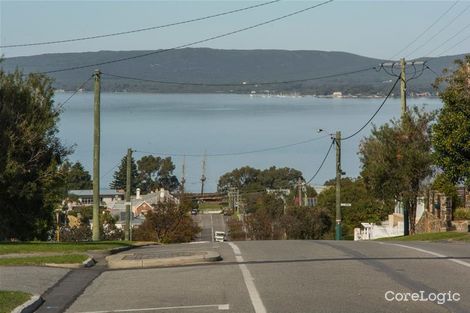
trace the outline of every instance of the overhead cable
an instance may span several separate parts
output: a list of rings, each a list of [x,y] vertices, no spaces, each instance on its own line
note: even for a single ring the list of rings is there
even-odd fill
[[[217,87],[226,86],[241,86],[239,87],[248,86],[267,85],[295,83],[325,79],[355,74],[364,72],[376,69],[376,67],[370,67],[362,69],[346,72],[314,77],[309,78],[290,80],[281,81],[277,81],[249,82],[242,82],[237,83],[233,82],[223,83],[207,83],[185,82],[169,81],[157,80],[128,76],[112,74],[104,72],[102,74],[105,76],[113,77],[121,79],[125,79],[163,84],[175,85],[198,86],[219,86]]]
[[[313,138],[306,140],[284,145],[268,147],[266,148],[254,150],[238,152],[219,153],[209,154],[197,154],[173,153],[155,152],[151,152],[137,150],[134,152],[139,153],[162,156],[181,157],[205,157],[203,156],[212,157],[217,157],[234,156],[241,155],[252,154],[270,151],[283,149],[291,147],[305,144],[319,140],[328,137],[328,135],[319,137]]]
[[[364,125],[355,132],[352,134],[341,139],[342,141],[347,140],[355,136],[361,132],[373,119],[378,113],[382,108],[392,93],[397,84],[401,79],[401,74],[396,80],[392,87],[385,98],[382,103],[379,107]]]
[[[165,28],[209,19],[222,16],[240,12],[280,2],[282,0],[275,0],[267,2],[242,8],[228,11],[206,16],[172,23],[131,30],[91,36],[73,38],[60,40],[50,41],[46,41],[30,43],[26,43],[5,45],[0,45],[0,48],[8,48],[23,47],[32,46],[47,45],[82,41],[103,38],[130,34],[135,33],[148,31],[152,30]]]
[[[41,72],[43,74],[48,74],[60,72],[69,71],[93,67],[136,59],[152,55],[160,54],[166,52],[188,47],[207,42],[239,33],[272,23],[314,9],[327,4],[335,0],[328,0],[315,5],[310,6],[306,8],[289,13],[276,18],[270,19],[263,22],[218,35],[217,35],[200,40],[184,44],[171,48],[153,51],[141,54],[100,62],[90,64],[73,66],[65,68],[58,69]]]

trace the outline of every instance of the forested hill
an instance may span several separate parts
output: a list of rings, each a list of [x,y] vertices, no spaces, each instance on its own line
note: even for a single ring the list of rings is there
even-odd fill
[[[100,66],[101,72],[153,80],[198,83],[232,83],[297,80],[353,71],[378,65],[384,61],[343,52],[273,50],[222,50],[203,48],[186,48],[152,55],[121,62]],[[390,80],[395,78],[388,75],[383,71],[370,70],[356,74],[325,79],[272,85],[250,86],[215,86],[177,85],[138,81],[111,77],[103,75],[103,91],[154,92],[202,92],[206,93],[225,92],[247,93],[252,92],[292,93],[326,95],[338,90],[344,94],[365,95],[382,94],[390,88]],[[94,52],[47,54],[23,57],[6,58],[0,65],[8,72],[20,67],[24,72],[46,71],[130,57],[151,52],[149,51],[101,51]],[[94,67],[90,68],[50,74],[55,80],[55,87],[59,89],[74,90],[93,73]],[[409,92],[433,92],[431,84],[437,76],[427,69],[422,75],[409,83]],[[428,59],[428,64],[435,72],[440,73],[444,67],[453,68],[453,60],[464,57],[460,55]],[[410,66],[407,71],[409,78],[416,71],[420,74],[422,67],[417,64],[416,69]],[[85,89],[89,90],[93,87],[89,83]]]

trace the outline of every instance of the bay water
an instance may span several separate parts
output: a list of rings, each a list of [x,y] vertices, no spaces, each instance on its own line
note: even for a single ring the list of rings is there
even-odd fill
[[[207,153],[206,172],[206,192],[216,191],[218,178],[224,173],[246,165],[263,169],[271,166],[295,168],[302,171],[305,179],[309,180],[321,163],[331,143],[329,134],[341,130],[343,138],[353,133],[366,122],[382,103],[383,98],[321,98],[310,96],[258,96],[227,94],[156,94],[134,93],[102,93],[101,98],[101,187],[107,188],[117,167],[129,147],[135,150],[134,159],[140,159],[143,155],[152,154],[163,156],[171,155],[176,167],[175,173],[180,179],[183,161],[186,165],[186,190],[194,192],[200,191],[201,165],[204,153]],[[59,125],[59,136],[65,145],[74,147],[74,153],[69,157],[73,161],[80,161],[91,174],[93,157],[93,93],[78,93],[64,106]],[[354,177],[360,174],[359,145],[364,136],[370,136],[371,124],[355,137],[342,142],[342,166],[347,176]],[[400,116],[400,98],[390,98],[373,120],[373,124],[380,125]],[[335,152],[333,148],[323,167],[311,184],[319,185],[335,177]],[[409,98],[408,106],[424,106],[427,111],[439,109],[442,105],[438,98]],[[68,93],[57,93],[54,100],[59,103],[63,102],[72,94]],[[312,141],[296,145],[290,145],[308,140]],[[318,134],[318,129],[325,130]]]

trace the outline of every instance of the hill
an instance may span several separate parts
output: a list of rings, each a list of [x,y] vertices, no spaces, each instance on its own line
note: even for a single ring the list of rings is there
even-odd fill
[[[352,71],[369,67],[377,66],[385,61],[342,52],[269,50],[221,50],[205,48],[186,48],[153,55],[128,61],[99,66],[100,70],[105,73],[135,77],[154,80],[197,83],[231,83],[296,80]],[[346,94],[364,95],[383,94],[390,86],[391,77],[383,71],[378,72],[372,70],[362,73],[325,79],[293,83],[256,86],[209,86],[177,85],[146,82],[117,78],[103,75],[103,91],[151,92],[182,93],[186,92],[209,93],[224,92],[247,93],[254,91],[275,93],[284,92],[306,94],[326,95],[338,90]],[[124,58],[146,53],[151,51],[100,51],[94,52],[47,54],[5,59],[0,65],[7,71],[11,71],[18,67],[25,72],[45,71],[86,64],[92,64],[114,59]],[[55,87],[59,89],[74,90],[93,73],[94,67],[79,70],[50,74],[55,80]],[[435,78],[435,74],[428,70],[417,79],[410,81],[409,90],[415,92],[433,92],[431,84]],[[439,74],[443,68],[451,68],[455,59],[464,57],[462,55],[427,59],[429,66]],[[407,70],[410,77],[413,73],[415,68],[411,67]],[[416,71],[420,72],[421,66],[416,65]],[[88,84],[85,89],[90,90],[92,86]]]

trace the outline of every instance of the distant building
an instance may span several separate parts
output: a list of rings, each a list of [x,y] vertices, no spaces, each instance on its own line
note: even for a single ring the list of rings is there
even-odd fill
[[[76,207],[88,206],[93,205],[93,190],[71,190],[68,192],[69,198],[65,201],[69,209],[72,209]],[[100,204],[108,207],[112,206],[116,202],[124,199],[125,194],[123,190],[104,189],[100,189]]]
[[[332,96],[335,98],[341,98],[343,97],[342,92],[338,91],[334,92],[333,92]]]

